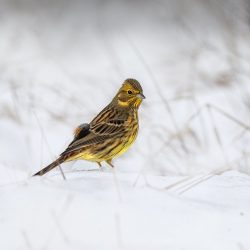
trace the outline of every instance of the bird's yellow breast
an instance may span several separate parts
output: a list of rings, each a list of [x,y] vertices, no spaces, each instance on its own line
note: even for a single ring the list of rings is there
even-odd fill
[[[123,141],[125,142],[120,144],[122,145],[119,145],[115,151],[117,151],[115,155],[113,156],[116,157],[121,156],[123,154],[131,147],[134,142],[136,138],[138,133],[138,129],[137,129],[133,132],[135,133],[133,133],[129,136],[127,141]]]

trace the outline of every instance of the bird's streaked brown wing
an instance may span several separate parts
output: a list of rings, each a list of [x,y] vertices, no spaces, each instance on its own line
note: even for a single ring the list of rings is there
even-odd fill
[[[84,137],[79,138],[73,141],[68,147],[61,155],[63,155],[77,151],[84,147],[99,143],[101,143],[108,139],[112,138],[116,138],[121,136],[125,133],[126,129],[125,125],[124,127],[125,120],[117,119],[116,120],[113,116],[109,116],[113,118],[112,120],[108,120],[108,117],[105,122],[93,123],[95,124],[91,123],[89,127],[88,133],[85,133]]]

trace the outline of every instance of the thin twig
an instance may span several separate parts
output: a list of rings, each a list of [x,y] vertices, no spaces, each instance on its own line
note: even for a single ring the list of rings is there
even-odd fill
[[[180,195],[194,187],[201,183],[206,181],[215,176],[213,175],[209,174],[211,175],[207,175],[204,179],[204,175],[203,178],[199,179],[198,181],[196,180],[193,184],[189,185],[185,185],[188,187],[186,188],[185,188],[179,192],[177,193]]]
[[[31,244],[29,239],[28,236],[24,230],[20,231],[22,232],[22,235],[24,239],[26,246],[25,250],[26,249],[30,249],[30,250],[34,249]]]
[[[222,115],[226,117],[230,120],[242,127],[246,129],[246,130],[250,130],[250,125],[248,125],[236,118],[230,114],[226,112],[222,109],[216,106],[211,104],[208,104],[206,105],[212,108]]]
[[[116,191],[117,191],[118,201],[121,202],[122,202],[122,198],[119,184],[116,173],[116,168],[114,167],[112,167],[113,177],[114,182]]]
[[[62,227],[54,211],[52,211],[52,216],[54,220],[55,224],[59,230],[59,232],[60,232],[65,243],[65,244],[70,245],[70,241],[65,232],[64,232]]]
[[[211,110],[211,106],[209,105],[207,105],[208,115],[209,113],[210,120],[212,124],[215,136],[218,144],[220,148],[224,158],[227,165],[229,164],[227,156],[223,146],[222,141],[219,134],[217,127],[215,123],[214,117]]]
[[[53,155],[50,147],[46,136],[41,124],[39,119],[35,111],[33,110],[32,109],[33,114],[35,117],[37,122],[42,136],[44,140],[48,150],[52,158]],[[64,173],[62,169],[60,163],[58,166],[62,175],[63,179],[66,180],[65,174]]]
[[[174,188],[179,185],[186,182],[187,181],[193,178],[192,176],[187,176],[189,177],[186,177],[182,179],[179,181],[173,183],[163,188],[166,190],[169,190]]]

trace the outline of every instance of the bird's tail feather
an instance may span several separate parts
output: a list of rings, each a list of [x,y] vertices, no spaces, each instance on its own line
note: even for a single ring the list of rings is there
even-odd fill
[[[41,170],[33,175],[34,176],[41,176],[45,174],[53,169],[65,161],[65,157],[59,157],[59,158],[46,167]]]

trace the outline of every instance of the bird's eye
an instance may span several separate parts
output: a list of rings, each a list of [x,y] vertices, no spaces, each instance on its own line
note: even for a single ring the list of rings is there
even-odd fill
[[[128,94],[131,95],[132,93],[132,91],[130,90],[128,90]]]

